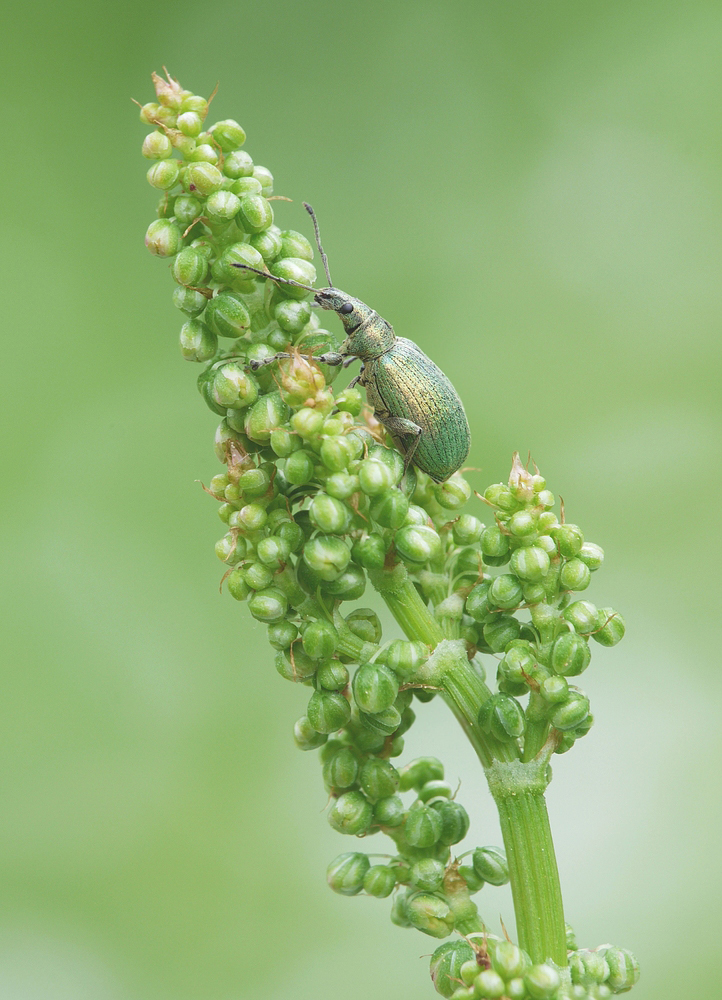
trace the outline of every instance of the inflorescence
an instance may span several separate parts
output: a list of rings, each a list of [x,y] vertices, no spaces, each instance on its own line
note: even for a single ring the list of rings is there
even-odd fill
[[[383,831],[394,844],[390,856],[345,852],[328,865],[328,884],[338,894],[394,897],[391,920],[438,938],[463,935],[437,948],[430,966],[435,987],[445,998],[602,998],[631,988],[639,973],[631,953],[609,946],[581,952],[570,939],[569,968],[537,961],[509,941],[489,934],[470,895],[510,879],[504,850],[488,845],[454,858],[452,848],[466,836],[470,821],[436,758],[422,757],[398,768],[392,763],[404,753],[404,734],[415,721],[414,707],[442,694],[453,706],[487,767],[497,761],[548,762],[549,755],[566,751],[592,727],[589,699],[573,681],[590,665],[591,641],[610,647],[623,638],[624,622],[617,612],[578,598],[603,562],[603,551],[554,510],[555,499],[538,471],[528,472],[516,455],[509,481],[485,490],[486,520],[463,510],[473,493],[461,472],[440,485],[405,462],[355,388],[331,390],[339,371],[308,357],[339,349],[336,335],[321,327],[305,289],[276,283],[236,267],[243,264],[312,286],[316,279],[313,248],[301,233],[274,225],[272,174],[242,149],[246,133],[233,119],[205,125],[210,102],[153,74],[158,101],[141,107],[141,121],[153,127],[143,142],[150,184],[162,192],[156,220],[147,228],[146,245],[153,254],[171,261],[174,303],[186,316],[179,335],[182,356],[203,366],[197,386],[207,406],[220,418],[215,440],[216,457],[225,467],[208,484],[226,532],[216,545],[228,592],[266,625],[278,674],[308,691],[308,704],[293,728],[296,745],[303,750],[318,749],[329,800],[328,821],[338,832],[364,838]],[[357,605],[371,581],[403,629],[406,638],[385,639],[377,612]],[[447,681],[465,671],[479,699],[475,707]],[[280,351],[292,357],[254,372],[248,366]],[[496,691],[487,687],[479,653],[496,667]],[[448,652],[462,650],[453,674],[448,668]]]

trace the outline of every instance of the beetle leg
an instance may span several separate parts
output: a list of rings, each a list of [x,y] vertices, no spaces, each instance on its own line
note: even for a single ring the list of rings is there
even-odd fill
[[[365,367],[363,363],[362,364],[359,373],[353,378],[349,384],[348,388],[352,388],[356,386],[360,381],[363,384],[362,380],[364,375]],[[356,360],[355,358],[351,360]]]
[[[404,457],[404,475],[413,459],[413,456],[419,444],[422,433],[422,427],[416,424],[412,421],[402,417],[387,415],[380,415],[377,409],[376,415],[393,436],[399,438],[413,436],[411,443],[406,447]]]
[[[291,355],[284,352],[280,352],[272,356],[264,359],[254,359],[248,362],[249,366],[253,372],[261,368],[269,364],[281,359],[289,358]]]
[[[347,355],[344,359],[342,363],[343,368],[349,367],[349,365],[357,360],[359,360],[357,356],[351,355]],[[363,364],[361,369],[363,372]]]

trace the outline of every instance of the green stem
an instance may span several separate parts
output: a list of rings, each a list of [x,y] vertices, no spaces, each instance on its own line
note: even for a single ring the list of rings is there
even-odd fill
[[[408,638],[414,641],[420,641],[433,648],[442,640],[443,634],[440,625],[426,606],[409,578],[405,568],[401,563],[390,570],[371,570],[368,574],[374,587],[380,594],[397,622]]]
[[[567,965],[566,933],[560,884],[550,825],[544,797],[548,760],[544,757],[529,763],[494,763],[487,771],[490,789],[497,805],[509,868],[519,945],[527,951],[535,963],[551,960],[561,967]]]

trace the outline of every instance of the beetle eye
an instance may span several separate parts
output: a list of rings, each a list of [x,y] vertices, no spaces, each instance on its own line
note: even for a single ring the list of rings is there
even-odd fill
[[[342,305],[338,311],[343,314],[348,314],[352,312],[354,308],[352,302],[347,302]]]

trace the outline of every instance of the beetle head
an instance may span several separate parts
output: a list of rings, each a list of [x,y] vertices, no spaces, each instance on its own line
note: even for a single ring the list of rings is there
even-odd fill
[[[357,356],[363,360],[370,360],[386,352],[392,345],[395,338],[392,328],[376,311],[361,301],[336,288],[329,287],[316,292],[314,297],[317,304],[322,308],[336,312],[342,322],[347,335],[341,350],[344,354]]]

